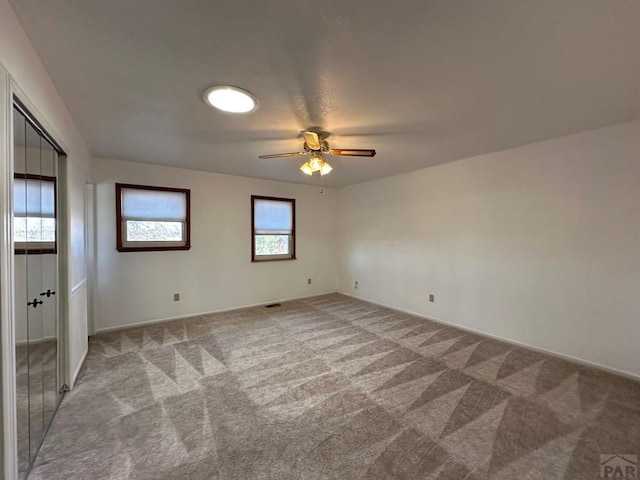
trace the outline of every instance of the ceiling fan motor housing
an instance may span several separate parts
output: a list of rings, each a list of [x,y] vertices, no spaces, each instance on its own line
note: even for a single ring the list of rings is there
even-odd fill
[[[329,145],[327,141],[323,139],[319,140],[320,145],[320,149],[314,149],[312,148],[305,142],[303,146],[305,152],[309,152],[318,151],[322,153],[328,153],[330,149],[329,150]]]

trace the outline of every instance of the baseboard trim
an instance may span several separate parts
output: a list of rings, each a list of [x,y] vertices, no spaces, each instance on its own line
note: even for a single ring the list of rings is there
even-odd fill
[[[75,370],[72,375],[71,380],[69,387],[72,390],[74,387],[79,374],[82,367],[83,366],[87,356],[88,352],[88,348],[86,348],[83,353],[79,362]]]
[[[147,320],[140,322],[118,326],[96,329],[95,335],[103,334],[115,331],[122,330],[163,323],[175,320],[186,319],[208,315],[228,312],[250,308],[258,307],[276,303],[307,299],[330,294],[337,293],[336,290],[314,294],[268,301],[226,308],[222,309],[191,314],[168,317],[157,319]]]
[[[404,313],[455,328],[487,337],[517,346],[545,354],[574,363],[604,371],[613,374],[640,381],[640,374],[637,374],[576,357],[551,350],[535,346],[522,342],[461,325],[440,319],[426,316],[426,315],[373,300],[366,297],[360,296],[345,292],[339,291],[337,293],[350,297]]]

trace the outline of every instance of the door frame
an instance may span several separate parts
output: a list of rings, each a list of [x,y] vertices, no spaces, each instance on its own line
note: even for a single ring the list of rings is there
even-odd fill
[[[96,292],[97,292],[95,271],[96,259],[96,219],[97,215],[96,210],[96,185],[93,183],[86,183],[84,189],[84,208],[85,242],[85,254],[87,269],[87,299],[88,335],[92,336],[96,333],[95,318]],[[68,379],[73,382],[75,378]]]
[[[26,94],[10,75],[9,119],[11,134],[9,138],[13,140],[13,109],[15,100],[25,110],[31,122],[35,124],[53,144],[58,151],[57,186],[57,213],[56,217],[58,234],[57,243],[58,267],[58,288],[60,292],[58,311],[58,339],[59,343],[58,354],[58,376],[60,385],[70,385],[69,370],[69,340],[68,328],[69,309],[68,302],[70,290],[69,283],[68,253],[70,229],[67,210],[68,201],[67,190],[67,149],[54,129],[44,118]],[[11,140],[9,156],[12,177],[14,173],[13,156],[13,143]],[[13,204],[9,215],[13,221]],[[13,253],[13,239],[11,235],[11,252]]]
[[[13,111],[15,98],[29,112],[30,116],[64,153],[69,151],[55,129],[46,119],[4,67],[0,63],[0,145],[5,145],[0,151],[0,235],[0,343],[2,391],[1,404],[2,413],[0,422],[3,434],[0,438],[0,471],[6,480],[13,480],[18,477],[17,448],[15,344],[15,280],[13,226],[13,180],[14,176],[13,147]],[[70,228],[68,219],[67,170],[67,154],[61,153],[58,159],[58,204],[59,208],[57,220],[58,240],[59,310],[58,333],[58,376],[60,385],[70,385],[69,370],[69,268],[68,257]]]
[[[0,168],[2,172],[0,176],[0,241],[1,245],[0,254],[0,302],[1,332],[0,347],[2,358],[2,440],[2,456],[0,460],[5,480],[12,480],[18,477],[17,455],[16,396],[15,344],[14,309],[15,304],[14,293],[14,267],[12,225],[13,200],[12,196],[13,166],[12,156],[13,148],[12,107],[9,73],[0,64],[0,147]]]

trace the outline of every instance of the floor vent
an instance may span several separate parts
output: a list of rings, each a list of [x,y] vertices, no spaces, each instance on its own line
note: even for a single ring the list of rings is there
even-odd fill
[[[271,304],[265,305],[265,309],[266,308],[280,307],[282,305],[279,303],[275,303]]]

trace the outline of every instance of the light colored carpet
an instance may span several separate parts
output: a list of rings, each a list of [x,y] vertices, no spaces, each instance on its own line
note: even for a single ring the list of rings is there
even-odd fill
[[[273,309],[261,307],[200,317],[91,337],[89,354],[76,388],[65,397],[29,479],[197,479],[238,480],[267,479],[434,479],[449,480],[508,479],[599,479],[601,454],[638,454],[640,449],[640,383],[570,363],[337,294],[286,303]]]

